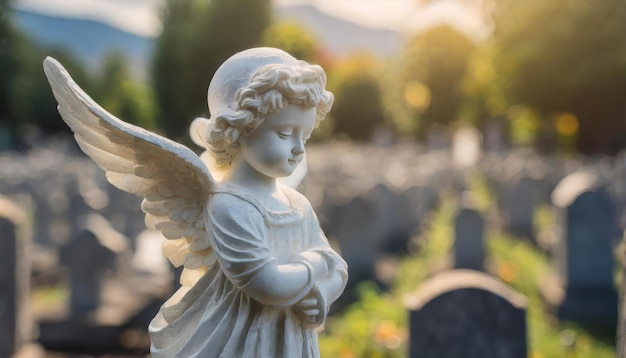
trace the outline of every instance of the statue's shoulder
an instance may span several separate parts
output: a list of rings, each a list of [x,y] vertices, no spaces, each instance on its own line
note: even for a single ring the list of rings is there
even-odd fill
[[[209,209],[209,213],[217,211],[221,213],[230,213],[239,214],[243,212],[250,212],[264,215],[264,211],[258,199],[250,192],[236,185],[228,183],[219,183],[214,188],[210,199],[207,204],[207,208]]]
[[[291,197],[296,198],[299,200],[306,200],[306,197],[296,190],[291,187],[284,184],[279,183],[277,184],[282,192]]]
[[[309,201],[308,198],[298,191],[290,187],[285,185],[281,185],[281,189],[285,195],[289,197],[291,203],[294,209],[299,210],[303,210],[308,211],[313,210]]]

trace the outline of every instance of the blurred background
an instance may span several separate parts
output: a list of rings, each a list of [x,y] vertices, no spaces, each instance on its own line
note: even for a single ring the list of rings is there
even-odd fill
[[[442,332],[443,338],[423,341],[422,315],[439,315],[435,304],[449,296],[424,293],[438,277],[449,284],[457,281],[442,273],[463,274],[465,268],[481,275],[476,287],[503,300],[503,323],[517,329],[507,337],[495,336],[493,328],[484,335],[510,345],[515,357],[613,357],[616,347],[618,289],[621,285],[626,191],[626,2],[581,0],[67,0],[0,0],[0,223],[3,242],[0,251],[0,337],[0,357],[17,355],[27,357],[144,356],[150,344],[144,328],[176,284],[176,273],[160,255],[161,235],[145,230],[139,199],[108,185],[103,173],[79,151],[59,114],[41,65],[46,55],[57,58],[86,92],[113,115],[198,149],[187,136],[188,126],[195,116],[209,116],[205,94],[215,69],[233,53],[255,46],[276,46],[303,60],[323,66],[328,76],[328,89],[336,95],[332,110],[308,144],[308,175],[299,188],[311,201],[330,240],[350,265],[350,282],[319,337],[322,357],[403,357],[437,348],[437,342],[456,342],[451,326],[429,322],[426,330]],[[517,309],[525,314],[521,324],[508,315]],[[489,285],[503,284],[510,296]],[[477,301],[470,296],[454,307]]]

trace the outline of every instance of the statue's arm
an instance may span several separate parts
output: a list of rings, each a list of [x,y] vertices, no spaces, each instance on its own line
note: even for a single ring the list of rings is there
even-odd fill
[[[299,314],[306,326],[313,328],[318,327],[324,323],[331,304],[340,296],[346,286],[348,277],[347,266],[345,262],[330,246],[318,223],[313,214],[313,219],[310,228],[310,235],[309,239],[312,246],[299,255],[299,259],[303,260],[311,264],[315,268],[316,272],[324,272],[323,276],[318,276],[311,292],[295,305],[296,311]]]
[[[207,235],[219,263],[227,278],[250,297],[263,304],[275,306],[289,306],[301,300],[313,287],[315,283],[315,274],[313,266],[306,261],[284,264],[278,264],[276,258],[271,253],[264,240],[266,234],[263,215],[252,205],[229,194],[221,195],[217,194],[212,198],[207,208]]]
[[[347,264],[331,247],[321,228],[314,212],[309,205],[310,222],[309,227],[310,239],[310,248],[298,255],[308,262],[315,268],[316,272],[326,272],[326,274],[318,278],[316,282],[316,287],[324,297],[328,305],[335,301],[341,294],[345,288],[348,279]]]
[[[319,246],[314,247],[300,254],[300,256],[308,262],[314,267],[316,272],[324,271],[328,274],[317,278],[316,283],[316,287],[324,297],[328,305],[335,301],[341,294],[345,288],[348,278],[347,265],[343,259],[331,248],[321,229],[318,228],[316,240]],[[325,265],[325,267],[319,269],[317,268]]]

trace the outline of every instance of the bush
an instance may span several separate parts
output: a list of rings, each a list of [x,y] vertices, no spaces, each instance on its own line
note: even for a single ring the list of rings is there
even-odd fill
[[[365,141],[370,140],[375,131],[385,123],[385,117],[382,103],[380,86],[377,77],[380,65],[377,61],[370,57],[362,55],[356,55],[336,64],[329,74],[329,81],[328,88],[335,94],[335,101],[330,115],[334,123],[334,133],[345,135],[351,139]]]

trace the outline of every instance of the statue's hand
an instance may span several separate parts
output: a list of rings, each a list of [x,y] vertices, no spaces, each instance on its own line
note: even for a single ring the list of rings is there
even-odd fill
[[[308,294],[294,306],[296,312],[303,322],[306,327],[311,329],[319,327],[324,323],[326,315],[326,306],[325,301],[318,288],[313,288],[309,294]]]

